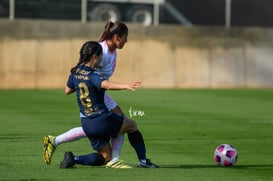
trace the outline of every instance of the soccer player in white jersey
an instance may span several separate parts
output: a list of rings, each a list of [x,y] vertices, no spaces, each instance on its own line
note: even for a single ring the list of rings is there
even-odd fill
[[[104,31],[98,41],[101,45],[103,49],[103,53],[102,60],[100,64],[99,72],[103,75],[105,79],[109,79],[113,73],[115,69],[116,65],[116,58],[117,56],[116,49],[122,49],[127,41],[128,33],[128,27],[124,23],[120,22],[112,22],[110,21],[106,23]],[[44,137],[43,160],[48,164],[50,164],[52,159],[53,154],[59,144],[75,141],[78,140],[86,136],[82,128],[83,127],[76,127],[71,129],[64,133],[57,136],[48,135]],[[112,156],[110,161],[106,165],[106,167],[111,168],[131,168],[131,166],[125,164],[120,161],[119,158],[121,150],[124,140],[124,133],[116,138],[111,140],[112,150]],[[121,109],[113,99],[106,93],[104,99],[106,105],[109,110],[121,115],[125,116]]]

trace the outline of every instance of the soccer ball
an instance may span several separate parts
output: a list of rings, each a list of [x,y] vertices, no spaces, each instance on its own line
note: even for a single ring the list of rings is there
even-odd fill
[[[236,162],[238,158],[238,153],[236,149],[232,145],[228,144],[220,144],[215,150],[214,155],[214,159],[217,165],[226,167],[233,166]]]

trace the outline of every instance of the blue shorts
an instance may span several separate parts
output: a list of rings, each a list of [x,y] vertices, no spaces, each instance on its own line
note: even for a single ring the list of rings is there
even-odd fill
[[[105,113],[98,114],[88,118],[81,118],[82,127],[86,135],[90,141],[92,146],[94,150],[99,150],[104,147],[107,143],[109,143],[111,137],[116,138],[117,137],[122,125],[124,118],[125,117],[116,114],[112,112],[103,112]]]

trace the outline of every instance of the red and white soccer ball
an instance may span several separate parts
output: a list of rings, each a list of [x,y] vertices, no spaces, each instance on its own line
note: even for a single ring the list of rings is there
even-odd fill
[[[228,144],[220,144],[215,150],[214,155],[214,159],[217,165],[226,167],[233,166],[236,162],[238,158],[238,153],[236,149],[232,145]]]

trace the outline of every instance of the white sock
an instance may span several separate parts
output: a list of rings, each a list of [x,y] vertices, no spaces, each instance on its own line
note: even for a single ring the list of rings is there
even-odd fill
[[[61,144],[62,143],[70,142],[78,140],[86,136],[82,128],[83,127],[75,127],[77,128],[73,128],[64,133],[60,135],[56,136],[55,141],[55,145],[57,146]]]
[[[119,135],[117,138],[114,139],[111,139],[112,149],[112,154],[111,161],[115,161],[118,160],[121,152],[122,147],[124,140],[124,134]]]

